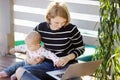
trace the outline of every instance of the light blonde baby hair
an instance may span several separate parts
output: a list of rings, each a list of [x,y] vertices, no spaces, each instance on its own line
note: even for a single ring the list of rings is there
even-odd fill
[[[65,19],[66,19],[66,21],[65,26],[69,24],[71,19],[70,18],[70,14],[66,4],[64,2],[58,3],[60,2],[51,2],[48,7],[47,10],[46,15],[46,19],[49,24],[50,24],[50,19],[52,18],[56,18],[54,17],[59,16]]]
[[[35,44],[39,44],[41,41],[41,36],[38,32],[34,31],[30,32],[27,36],[26,35],[25,42],[31,42]]]

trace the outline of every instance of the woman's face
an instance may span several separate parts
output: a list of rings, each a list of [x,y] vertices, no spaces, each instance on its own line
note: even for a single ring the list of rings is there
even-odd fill
[[[65,25],[66,21],[66,19],[59,16],[54,17],[56,18],[51,18],[50,22],[51,24],[50,23],[50,28],[53,30],[58,30]]]

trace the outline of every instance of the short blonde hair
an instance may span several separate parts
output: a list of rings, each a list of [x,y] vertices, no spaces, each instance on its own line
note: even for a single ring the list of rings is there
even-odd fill
[[[48,7],[46,14],[46,19],[49,24],[50,22],[51,17],[52,18],[56,18],[54,17],[59,16],[65,19],[66,19],[66,21],[65,26],[69,24],[71,19],[70,18],[70,14],[66,4],[62,2],[61,3],[57,2],[51,2],[49,6]]]
[[[37,44],[39,44],[41,41],[41,36],[38,32],[34,31],[30,32],[27,36],[26,35],[25,42],[31,42]]]

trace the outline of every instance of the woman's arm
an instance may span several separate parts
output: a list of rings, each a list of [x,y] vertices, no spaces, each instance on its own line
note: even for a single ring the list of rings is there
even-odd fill
[[[77,57],[84,53],[85,49],[85,44],[84,46],[83,38],[80,32],[76,26],[75,26],[73,31],[71,32],[71,36],[70,41],[71,39],[72,46],[74,49],[70,52],[76,55],[74,56]]]
[[[70,40],[72,42],[70,42],[73,48],[70,53],[66,56],[60,57],[60,59],[56,64],[57,67],[65,66],[69,61],[74,60],[74,59],[82,54],[84,54],[82,53],[86,50],[85,49],[82,36],[76,26],[74,28],[73,26],[72,32],[69,34],[71,35]]]

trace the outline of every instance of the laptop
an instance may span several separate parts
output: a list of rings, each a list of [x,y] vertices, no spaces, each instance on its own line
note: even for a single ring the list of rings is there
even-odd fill
[[[79,77],[80,78],[82,76],[92,75],[102,62],[102,60],[96,60],[98,61],[94,61],[79,63],[72,64],[65,70],[60,70],[50,71],[46,72],[47,74],[51,76],[57,80],[65,80],[73,78],[75,78]]]

